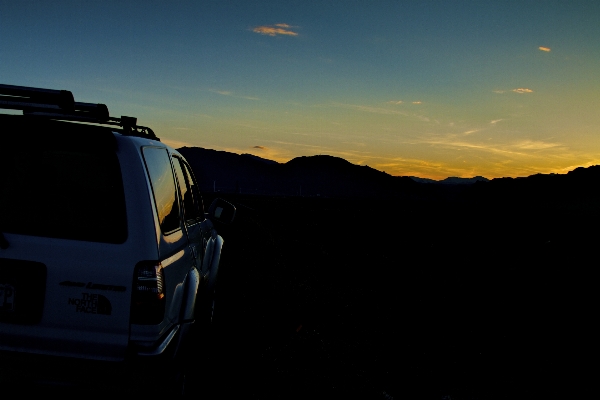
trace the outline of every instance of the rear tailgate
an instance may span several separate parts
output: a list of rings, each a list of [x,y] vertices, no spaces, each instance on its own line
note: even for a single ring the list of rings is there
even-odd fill
[[[10,247],[0,252],[0,349],[33,353],[108,360],[124,360],[129,338],[129,323],[132,275],[136,261],[126,245],[86,242],[6,234]],[[131,267],[114,268],[118,265]]]

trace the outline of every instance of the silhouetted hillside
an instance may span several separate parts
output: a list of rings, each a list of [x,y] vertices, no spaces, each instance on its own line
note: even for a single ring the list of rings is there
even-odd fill
[[[466,192],[468,198],[476,202],[492,204],[499,208],[538,208],[552,208],[561,207],[570,211],[596,215],[599,209],[600,201],[600,188],[598,184],[600,180],[600,165],[587,168],[580,167],[565,174],[538,174],[521,178],[497,178],[487,182],[477,182]]]
[[[247,154],[243,155],[195,147],[183,147],[178,150],[189,162],[203,191],[213,192],[213,190],[234,193],[242,191],[247,192],[251,188],[254,193],[261,194],[266,194],[266,188],[271,186],[273,166],[279,163]]]
[[[453,185],[458,184],[472,184],[479,181],[490,181],[487,178],[480,176],[470,178],[450,177],[443,179],[445,180],[438,181],[431,179],[411,176],[410,178],[420,183],[444,184],[449,184]]]
[[[570,213],[576,212],[597,215],[600,208],[600,190],[597,184],[600,180],[600,166],[576,169],[566,174],[538,174],[521,178],[497,178],[490,181],[483,177],[465,178],[451,177],[441,181],[435,181],[411,177],[396,177],[367,166],[355,165],[341,158],[325,155],[295,158],[284,164],[247,154],[238,154],[195,147],[179,149],[192,166],[203,192],[213,192],[263,195],[344,198],[367,197],[382,197],[430,202],[445,202],[462,203],[474,210],[496,209],[500,212],[537,212],[544,209],[568,209]]]
[[[215,191],[230,193],[270,195],[331,197],[402,197],[417,192],[419,184],[407,177],[395,177],[367,166],[354,165],[343,159],[327,155],[295,158],[283,164],[249,155],[239,155],[222,151],[184,147],[179,150],[189,162],[196,175],[202,190],[210,192]]]

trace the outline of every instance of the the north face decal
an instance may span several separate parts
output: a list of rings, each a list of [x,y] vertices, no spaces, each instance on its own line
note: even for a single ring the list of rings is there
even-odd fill
[[[82,293],[82,298],[69,298],[68,303],[70,305],[75,306],[75,311],[78,312],[107,315],[110,315],[112,311],[112,307],[110,301],[104,296],[98,294]]]

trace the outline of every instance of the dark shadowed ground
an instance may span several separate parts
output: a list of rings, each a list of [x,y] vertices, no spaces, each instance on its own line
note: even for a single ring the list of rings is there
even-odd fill
[[[548,398],[584,385],[592,376],[584,366],[595,353],[591,345],[595,333],[595,289],[593,267],[596,263],[597,216],[584,210],[496,208],[447,202],[399,202],[376,200],[341,200],[313,198],[226,197],[239,208],[235,225],[220,230],[226,242],[218,292],[220,296],[212,336],[199,332],[196,362],[192,368],[188,386],[191,398],[310,398],[439,399]]]
[[[360,398],[365,399],[511,399],[572,398],[595,377],[596,344],[597,294],[595,271],[597,263],[598,213],[593,203],[578,207],[516,205],[503,207],[498,204],[449,201],[340,200],[321,198],[283,198],[224,195],[238,210],[234,225],[218,228],[225,240],[218,290],[219,299],[212,331],[198,330],[190,354],[187,398],[228,399]],[[88,393],[86,388],[58,390],[63,397]],[[150,388],[161,384],[161,370],[146,378]]]

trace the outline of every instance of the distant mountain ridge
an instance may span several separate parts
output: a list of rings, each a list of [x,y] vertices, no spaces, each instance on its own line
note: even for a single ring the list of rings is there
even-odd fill
[[[477,182],[469,188],[469,197],[471,201],[500,205],[507,207],[521,206],[542,207],[568,207],[571,212],[580,213],[585,212],[589,215],[600,215],[600,166],[579,167],[565,174],[536,174],[528,177],[512,178],[495,178],[488,182]]]
[[[285,163],[280,163],[247,154],[240,155],[232,153],[195,147],[184,147],[177,150],[188,160],[199,182],[201,190],[234,193],[269,195],[302,196],[344,197],[402,196],[413,191],[420,184],[407,177],[395,177],[367,166],[361,166],[353,164],[344,159],[327,155],[297,157]]]
[[[394,176],[367,166],[355,165],[344,159],[327,155],[297,157],[284,164],[249,154],[239,154],[196,147],[183,147],[178,150],[189,162],[198,180],[202,191],[232,193],[285,196],[346,197],[382,197],[424,199],[454,199],[466,197],[494,202],[527,199],[534,201],[547,201],[546,199],[562,199],[575,196],[597,199],[600,195],[597,183],[600,179],[600,166],[576,169],[566,174],[538,174],[523,178],[497,178],[490,180],[480,176],[469,178],[450,177],[440,181],[404,176]]]
[[[436,180],[411,176],[409,177],[417,182],[423,183],[446,184],[472,184],[479,181],[483,181],[485,182],[490,180],[486,178],[481,176],[472,177],[472,178],[449,177],[442,180]]]

